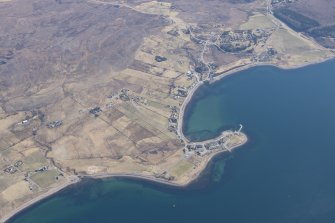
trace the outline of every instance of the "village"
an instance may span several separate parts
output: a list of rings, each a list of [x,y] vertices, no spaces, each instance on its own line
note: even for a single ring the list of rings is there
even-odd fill
[[[254,55],[251,59],[252,62],[261,62],[268,61],[278,53],[273,47],[267,47],[265,51],[261,53],[254,52],[254,47],[258,45],[264,45],[271,34],[271,30],[259,29],[255,29],[220,31],[218,37],[211,36],[206,38],[201,29],[194,27],[189,27],[188,29],[182,30],[184,34],[188,35],[193,42],[202,46],[198,56],[197,63],[189,67],[187,71],[181,74],[169,84],[169,90],[168,97],[177,102],[165,105],[169,112],[167,119],[166,130],[174,134],[184,148],[183,149],[184,158],[189,160],[192,156],[200,158],[211,154],[223,151],[229,151],[245,143],[247,139],[246,135],[241,132],[242,126],[236,131],[229,130],[225,131],[217,138],[200,142],[191,142],[182,134],[182,117],[185,107],[188,102],[187,98],[192,95],[194,90],[201,84],[212,79],[216,75],[215,71],[217,67],[213,62],[205,60],[204,55],[210,45],[216,47],[222,51],[233,54],[250,54]],[[152,100],[149,95],[139,94],[130,88],[124,87],[117,92],[106,96],[105,104],[98,104],[86,110],[87,114],[93,118],[98,118],[105,113],[113,112],[114,108],[127,104],[137,107],[143,107],[150,108],[150,100]],[[58,131],[56,129],[68,124],[62,118],[46,121],[42,113],[35,112],[32,116],[25,119],[13,126],[13,132],[27,132],[36,131],[40,125],[46,126],[49,130]],[[48,166],[42,166],[25,174],[25,181],[29,182],[29,189],[31,190],[37,185],[30,178],[38,173],[48,172]],[[19,160],[3,170],[8,174],[13,174],[17,172],[23,164],[23,161]],[[163,64],[169,61],[169,57],[158,54],[153,56],[153,60],[158,63]],[[166,171],[154,175],[158,178],[170,181],[175,178]],[[173,29],[167,32],[172,36],[179,36],[178,29]],[[62,176],[62,173],[52,174],[55,181]]]
[[[185,159],[195,155],[202,157],[203,156],[208,155],[215,152],[226,151],[230,152],[232,149],[245,143],[247,139],[246,135],[241,132],[241,131],[243,127],[241,124],[239,130],[235,131],[229,130],[222,132],[220,136],[214,139],[212,139],[200,142],[192,142],[186,145],[183,151],[185,155]]]

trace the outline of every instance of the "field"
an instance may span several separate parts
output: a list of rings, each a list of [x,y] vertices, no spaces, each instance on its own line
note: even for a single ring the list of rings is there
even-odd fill
[[[50,188],[62,185],[68,182],[67,174],[64,173],[55,167],[51,161],[45,157],[45,155],[47,148],[42,147],[38,144],[30,137],[23,139],[19,139],[13,135],[14,134],[3,129],[2,130],[2,137],[6,136],[1,140],[2,144],[2,148],[0,152],[0,165],[5,171],[0,171],[0,191],[1,215],[13,209],[13,207],[17,206],[41,193],[48,191]],[[3,146],[6,143],[11,144],[7,148]],[[23,114],[19,114],[14,118],[19,118]],[[9,125],[15,123],[10,123],[11,120],[7,119]],[[48,168],[45,171],[40,169],[44,167]],[[9,169],[10,166],[13,169]]]

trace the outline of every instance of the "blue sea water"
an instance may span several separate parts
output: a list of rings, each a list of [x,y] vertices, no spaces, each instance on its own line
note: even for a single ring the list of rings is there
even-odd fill
[[[33,223],[114,222],[118,223],[127,222],[184,222],[257,223],[335,223],[335,66],[335,60],[292,70],[283,70],[269,66],[254,67],[230,76],[211,85],[205,85],[198,90],[187,108],[183,127],[185,135],[194,140],[203,140],[217,136],[225,129],[237,128],[241,122],[244,126],[243,130],[249,137],[248,143],[227,157],[216,157],[200,179],[188,188],[173,188],[139,180],[124,179],[88,180],[66,189],[22,212],[9,221],[13,223]]]

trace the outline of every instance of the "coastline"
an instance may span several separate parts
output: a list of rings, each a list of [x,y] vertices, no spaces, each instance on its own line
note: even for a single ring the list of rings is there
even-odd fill
[[[188,186],[198,179],[197,178],[203,171],[207,166],[210,160],[214,157],[222,153],[227,152],[231,152],[240,147],[244,145],[248,142],[248,138],[245,134],[241,133],[244,137],[243,138],[243,142],[237,145],[233,146],[228,150],[224,150],[216,151],[205,157],[205,162],[202,162],[201,169],[198,169],[197,173],[198,176],[194,178],[191,178],[187,181],[177,183],[177,182],[167,180],[162,178],[158,178],[152,175],[146,175],[134,173],[129,173],[107,174],[98,174],[93,176],[91,175],[83,175],[77,176],[81,179],[85,178],[96,179],[102,179],[118,177],[145,180],[152,182],[166,185],[178,188],[184,188]],[[220,136],[215,138],[203,141],[204,142],[215,140],[221,137],[221,134]]]
[[[69,180],[63,184],[57,187],[55,187],[49,190],[45,193],[41,194],[33,199],[25,203],[16,209],[8,213],[8,214],[1,218],[0,222],[6,223],[7,222],[12,218],[18,214],[22,212],[32,206],[40,202],[58,192],[66,188],[71,185],[76,184],[80,182],[80,179],[76,176],[71,176],[72,179]]]
[[[272,66],[281,69],[286,70],[297,69],[308,66],[321,63],[335,59],[335,55],[331,57],[323,60],[312,62],[305,63],[297,65],[291,66],[285,66],[272,63],[248,63],[235,66],[227,70],[217,73],[217,76],[213,77],[211,81],[207,80],[198,82],[196,84],[189,92],[181,106],[180,109],[178,121],[178,127],[177,132],[180,137],[185,142],[189,144],[190,140],[186,138],[182,131],[183,127],[183,122],[185,110],[188,104],[191,100],[192,99],[194,94],[199,87],[200,87],[207,81],[211,84],[216,82],[226,77],[239,72],[249,69],[253,67],[262,66]]]
[[[107,178],[119,177],[145,180],[174,187],[185,188],[197,179],[208,165],[211,160],[216,156],[222,153],[227,151],[224,150],[215,152],[206,157],[197,170],[197,173],[193,175],[195,177],[187,179],[189,180],[183,184],[180,184],[166,180],[157,178],[153,176],[148,175],[134,174],[128,173],[112,174],[90,175],[71,175],[70,178],[72,178],[65,183],[57,187],[53,188],[29,201],[23,204],[0,219],[0,222],[7,222],[18,214],[39,202],[64,189],[71,185],[78,183],[84,178],[98,179]],[[265,63],[252,63],[236,66],[226,71],[220,73],[210,81],[210,85],[211,84],[226,77],[239,72],[253,67],[260,66],[273,66],[283,70],[295,69],[311,65],[326,62],[335,58],[334,56],[323,60],[314,62],[306,63],[294,66],[282,66],[277,64]],[[192,99],[193,95],[200,86],[204,84],[205,81],[201,81],[196,84],[189,92],[187,96],[182,104],[180,108],[180,114],[178,120],[178,128],[177,130],[180,137],[186,142],[190,142],[184,135],[182,130],[184,114],[186,108],[188,104]],[[228,150],[230,152],[243,145],[249,140],[245,134],[245,140],[240,144],[235,146]]]
[[[201,174],[207,167],[210,161],[216,156],[221,154],[225,152],[231,152],[237,148],[243,145],[249,140],[245,136],[245,140],[242,144],[234,146],[229,150],[223,150],[215,152],[206,157],[204,161],[197,172],[196,176],[193,178],[189,178],[188,182],[182,183],[178,183],[160,178],[154,176],[131,173],[110,174],[90,175],[84,175],[72,176],[74,180],[71,180],[62,185],[51,189],[45,193],[40,195],[29,201],[24,204],[18,208],[10,212],[2,218],[0,222],[6,223],[17,215],[24,211],[28,209],[32,206],[44,200],[58,192],[72,185],[76,184],[80,182],[85,178],[90,179],[98,179],[119,178],[117,177],[139,180],[143,180],[176,188],[186,188],[192,183],[198,179]]]

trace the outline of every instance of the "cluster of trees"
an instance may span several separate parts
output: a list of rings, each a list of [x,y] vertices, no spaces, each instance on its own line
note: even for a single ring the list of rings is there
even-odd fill
[[[320,26],[320,24],[315,20],[299,13],[294,11],[287,8],[279,8],[274,11],[274,15],[278,18],[284,22],[289,26],[295,30],[301,32],[309,32],[310,29]]]
[[[322,37],[331,38],[335,38],[335,25],[330,25],[332,26],[328,26],[312,29],[309,33],[310,35],[314,37]]]
[[[282,8],[278,8],[274,10],[274,15],[279,19],[295,30],[299,32],[303,32],[313,37],[322,45],[329,48],[335,48],[335,42],[333,38],[335,38],[335,25],[326,26],[322,26],[315,20],[311,18],[301,14],[286,7]]]

